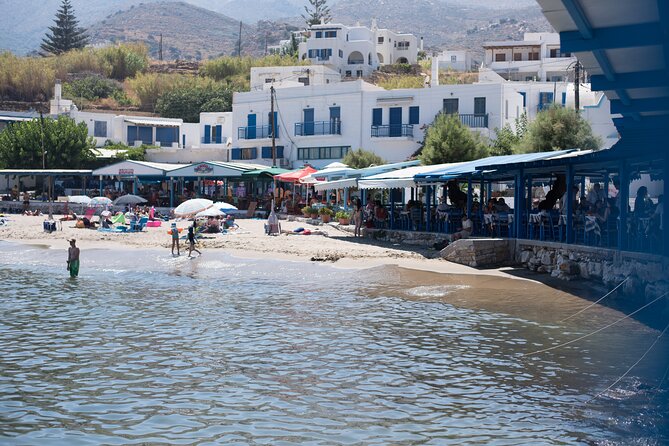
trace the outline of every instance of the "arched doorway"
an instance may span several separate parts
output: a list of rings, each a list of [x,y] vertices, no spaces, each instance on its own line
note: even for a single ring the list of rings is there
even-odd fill
[[[364,64],[364,59],[365,61],[363,54],[358,51],[353,51],[348,57],[348,65]]]

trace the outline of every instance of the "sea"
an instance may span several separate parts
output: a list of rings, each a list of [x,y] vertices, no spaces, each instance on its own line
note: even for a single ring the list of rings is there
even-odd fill
[[[65,250],[0,242],[0,445],[125,445],[130,444],[221,445],[669,445],[668,341],[662,331],[630,318],[620,311],[599,304],[563,321],[587,307],[590,301],[529,280],[437,274],[388,266],[364,270],[342,269],[330,264],[237,258],[212,248],[196,258],[172,257],[168,250],[122,250],[82,249],[80,277],[72,279],[67,275]]]

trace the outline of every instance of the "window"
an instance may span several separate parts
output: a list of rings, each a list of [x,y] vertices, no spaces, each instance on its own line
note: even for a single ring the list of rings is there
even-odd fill
[[[522,61],[522,53],[514,53],[513,58],[514,61]]]
[[[539,52],[533,52],[528,54],[528,60],[535,60],[533,61],[539,60]]]
[[[348,69],[345,73],[345,77],[349,77],[349,79],[352,75],[352,72],[349,70]]]
[[[559,57],[559,49],[550,49],[550,58],[555,58]]]
[[[459,103],[459,99],[457,98],[448,98],[443,100],[443,112],[446,114],[454,114],[458,113]]]
[[[475,97],[474,100],[474,114],[480,114],[482,115],[486,113],[486,98],[484,97]]]
[[[102,137],[106,138],[107,136],[107,122],[105,121],[94,121],[94,137]]]
[[[298,148],[298,159],[302,160],[333,159],[342,159],[349,151],[351,146],[334,146],[332,147],[316,147]]]
[[[561,103],[563,107],[564,106],[566,105],[566,92],[562,92],[562,99]]]
[[[237,148],[231,149],[231,160],[253,160],[257,159],[257,147],[251,148]]]
[[[338,52],[339,58],[343,58],[344,57],[343,54],[343,50],[340,49]]]
[[[523,101],[523,107],[526,107],[526,92],[522,92],[522,91],[518,93],[521,95],[522,95]]]
[[[419,107],[417,106],[413,106],[409,107],[409,124],[411,124],[415,125],[419,124]]]
[[[315,36],[315,38],[322,38],[323,34],[323,32],[321,31],[316,31]]]
[[[502,53],[498,53],[500,54],[495,54],[495,62],[501,62],[506,61],[506,54]]]
[[[553,82],[562,82],[563,79],[562,76],[558,75],[554,75],[550,77],[550,81]]]
[[[306,86],[310,85],[310,82],[309,77],[299,77],[298,80],[298,82],[304,84],[302,85]]]
[[[374,108],[372,111],[372,125],[374,126],[378,126],[382,125],[382,109],[380,108]]]
[[[327,38],[336,38],[337,36],[337,32],[335,31],[325,31],[324,33],[324,37]]]
[[[261,157],[264,159],[272,159],[272,147],[270,146],[268,147],[262,147],[261,153]],[[282,158],[285,156],[283,154],[284,150],[284,146],[276,146],[276,157],[277,159]]]
[[[539,103],[538,110],[540,111],[548,107],[553,101],[553,93],[551,92],[541,92],[539,95]]]
[[[383,44],[384,42],[384,38],[383,36],[379,36],[377,40],[378,45],[379,44]]]
[[[408,49],[410,45],[410,42],[408,41],[398,41],[397,44],[398,49],[403,50]]]
[[[363,70],[357,70],[356,73],[356,77],[360,78],[363,77]]]
[[[275,81],[275,79],[273,78],[266,78],[265,81],[265,83],[274,83]]]
[[[452,55],[450,59],[451,59],[451,62],[457,62],[457,57],[456,55]]]

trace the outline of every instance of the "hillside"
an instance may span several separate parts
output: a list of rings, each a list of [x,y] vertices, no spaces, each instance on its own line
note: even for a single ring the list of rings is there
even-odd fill
[[[182,2],[162,2],[133,6],[127,10],[118,12],[91,27],[89,32],[92,44],[103,44],[111,42],[136,41],[146,42],[149,46],[151,56],[158,59],[160,34],[163,38],[163,59],[168,60],[203,60],[224,55],[236,54],[239,34],[239,21],[218,13]],[[264,53],[265,35],[270,43],[287,37],[286,25],[259,22],[255,25],[242,25],[242,54],[257,55]]]

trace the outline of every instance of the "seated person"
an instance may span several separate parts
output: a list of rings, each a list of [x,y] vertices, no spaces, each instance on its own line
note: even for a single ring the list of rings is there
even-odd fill
[[[388,213],[385,207],[381,205],[380,201],[378,200],[377,199],[374,209],[374,219],[377,224],[381,226],[384,226],[386,221],[388,217]]]
[[[468,238],[472,235],[473,231],[473,224],[472,220],[468,217],[464,215],[462,222],[462,230],[449,235],[448,237],[449,243],[459,239],[463,239]]]
[[[503,197],[499,197],[495,205],[495,208],[496,212],[501,213],[506,213],[510,212],[510,208],[506,203]]]
[[[70,212],[64,215],[58,220],[63,221],[72,221],[77,220],[77,215],[72,211],[70,211]]]
[[[437,214],[440,219],[444,219],[449,211],[450,207],[446,202],[445,196],[440,198],[440,202],[438,205],[436,209]]]

